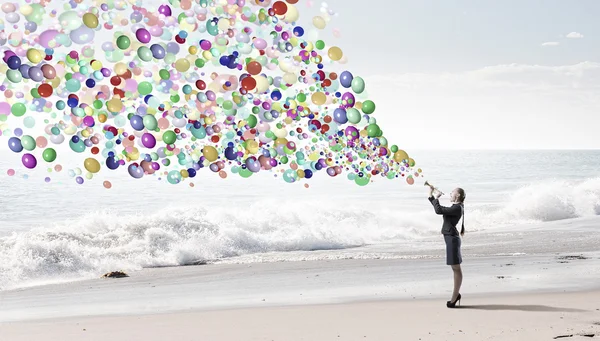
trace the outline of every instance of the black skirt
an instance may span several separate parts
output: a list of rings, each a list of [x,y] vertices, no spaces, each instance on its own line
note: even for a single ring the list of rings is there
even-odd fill
[[[448,235],[444,235],[446,246],[447,261],[447,265],[457,265],[462,263],[461,250],[460,251],[461,244],[461,240],[459,236]]]

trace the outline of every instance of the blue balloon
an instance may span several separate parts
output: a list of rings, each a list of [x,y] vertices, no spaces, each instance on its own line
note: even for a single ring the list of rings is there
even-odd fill
[[[133,129],[140,131],[144,129],[143,118],[138,115],[133,115],[130,120],[130,123]]]
[[[340,76],[340,83],[343,87],[348,88],[350,88],[352,83],[353,77],[352,73],[351,73],[348,71],[343,71]]]
[[[236,160],[237,158],[237,154],[232,147],[227,147],[224,152],[225,156],[228,160]]]
[[[337,123],[343,124],[348,122],[346,110],[340,108],[336,108],[333,114],[334,121]]]
[[[161,45],[157,44],[152,44],[154,45],[151,45],[150,49],[154,58],[157,59],[164,59],[166,55],[166,51],[165,50]]]
[[[313,174],[312,170],[308,169],[306,169],[304,170],[305,178],[308,179],[312,178]]]
[[[11,150],[16,153],[18,153],[22,151],[23,149],[23,147],[20,139],[16,137],[11,137],[8,141],[8,145]]]
[[[109,169],[114,170],[118,168],[119,166],[119,162],[115,160],[115,158],[111,156],[106,159],[106,165]]]
[[[186,171],[188,171],[188,174],[190,178],[194,178],[195,177],[197,173],[195,169],[194,168],[190,168]]]
[[[18,70],[21,65],[21,59],[17,56],[12,56],[10,57],[9,57],[6,63],[8,67],[12,70]]]

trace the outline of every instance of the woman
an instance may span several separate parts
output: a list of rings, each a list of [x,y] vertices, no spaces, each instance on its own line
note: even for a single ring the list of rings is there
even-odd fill
[[[449,207],[441,206],[439,202],[440,192],[438,191],[434,198],[435,187],[430,186],[429,200],[432,204],[436,214],[443,216],[443,224],[441,232],[444,236],[446,245],[447,265],[451,265],[454,275],[454,288],[452,298],[447,303],[447,308],[454,308],[457,302],[460,302],[461,296],[459,292],[462,282],[463,277],[461,267],[462,259],[460,247],[461,247],[461,241],[457,227],[458,222],[463,218],[462,227],[460,232],[460,236],[464,236],[464,209],[465,191],[461,188],[454,189],[450,195],[452,206]]]

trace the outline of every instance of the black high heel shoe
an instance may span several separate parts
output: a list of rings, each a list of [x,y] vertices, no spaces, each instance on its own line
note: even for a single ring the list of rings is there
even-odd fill
[[[460,306],[461,294],[459,293],[456,300],[454,302],[448,301],[447,302],[447,307],[450,308],[455,308],[458,301],[458,305]]]

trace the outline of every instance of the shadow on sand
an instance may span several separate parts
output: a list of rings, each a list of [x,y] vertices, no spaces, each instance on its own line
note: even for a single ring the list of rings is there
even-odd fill
[[[564,308],[556,307],[541,305],[462,305],[456,307],[462,309],[487,310],[491,311],[504,310],[520,311],[535,312],[585,312],[586,310],[577,309],[571,308]]]

